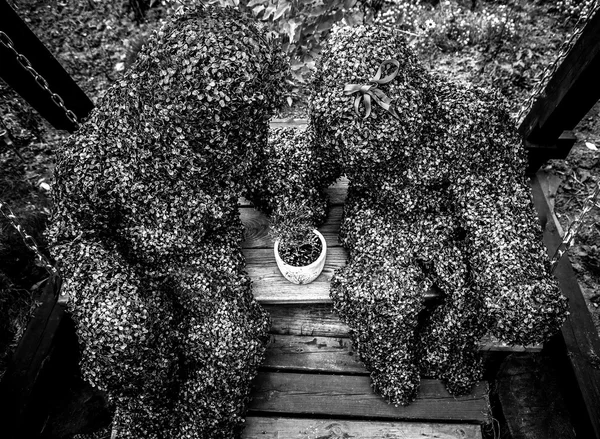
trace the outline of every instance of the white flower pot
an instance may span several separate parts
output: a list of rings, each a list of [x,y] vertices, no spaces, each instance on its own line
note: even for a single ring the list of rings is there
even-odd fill
[[[289,265],[282,260],[279,254],[279,240],[275,241],[274,246],[274,252],[277,265],[280,271],[286,279],[295,284],[307,284],[315,280],[323,270],[325,262],[327,249],[326,242],[322,234],[316,229],[312,231],[319,237],[322,246],[322,250],[317,260],[309,265],[300,267]]]

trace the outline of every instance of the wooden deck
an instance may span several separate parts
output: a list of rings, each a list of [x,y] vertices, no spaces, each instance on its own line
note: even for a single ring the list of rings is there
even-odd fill
[[[244,246],[248,269],[253,279],[256,297],[270,313],[272,320],[271,336],[265,360],[255,381],[243,438],[294,438],[315,439],[338,438],[481,438],[481,426],[490,422],[487,382],[480,382],[469,396],[455,398],[448,394],[439,380],[423,379],[417,400],[408,407],[394,407],[372,391],[368,373],[353,351],[348,329],[333,311],[328,291],[330,279],[336,269],[346,262],[346,253],[336,240],[348,182],[341,180],[329,190],[333,206],[327,222],[320,228],[330,247],[325,271],[315,282],[307,286],[296,286],[283,279],[276,267],[266,217],[253,209],[246,200],[241,200],[240,213],[247,230],[247,237]],[[62,319],[64,304],[56,300],[53,287],[49,284],[47,305],[39,308],[19,346],[15,372],[9,375],[15,379],[3,380],[3,411],[12,413],[16,424],[41,428],[44,419],[31,423],[26,420],[32,412],[38,412],[48,398],[42,395],[38,378],[45,376],[40,371],[52,355],[57,323]],[[598,408],[594,401],[600,381],[597,370],[586,366],[589,362],[588,352],[599,352],[597,336],[590,331],[589,318],[573,273],[566,258],[556,273],[563,291],[570,299],[572,316],[563,329],[563,337],[571,366],[576,376],[574,384],[582,391],[584,404],[581,411],[594,419]],[[556,222],[547,203],[543,182],[538,176],[533,180],[532,189],[545,234],[546,245],[552,250],[560,239]],[[510,347],[489,338],[481,340],[480,349],[491,352],[540,351],[542,346]]]
[[[347,326],[340,322],[333,310],[329,293],[329,282],[335,270],[345,264],[347,254],[337,239],[348,183],[344,178],[328,189],[332,208],[325,224],[319,229],[327,241],[328,253],[324,271],[312,284],[299,286],[292,284],[283,278],[277,269],[273,253],[273,244],[268,235],[268,220],[264,215],[254,210],[246,200],[241,200],[240,214],[246,229],[244,248],[248,271],[254,282],[254,294],[270,313],[272,318],[271,338],[265,361],[255,382],[244,438],[341,438],[345,437],[370,438],[481,438],[481,425],[489,421],[488,387],[486,382],[479,383],[470,395],[454,399],[439,380],[423,379],[418,399],[408,407],[395,407],[373,392],[367,370],[353,352]],[[486,338],[480,345],[483,350],[515,350]],[[516,350],[539,350],[539,345]]]

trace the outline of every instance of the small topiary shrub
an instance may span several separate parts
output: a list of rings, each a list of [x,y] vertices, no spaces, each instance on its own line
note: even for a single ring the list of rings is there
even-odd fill
[[[200,7],[181,14],[152,35],[138,55],[135,63],[101,100],[85,124],[58,149],[55,178],[55,209],[49,233],[54,255],[64,275],[63,289],[70,295],[69,310],[76,323],[81,350],[81,373],[91,384],[107,392],[116,409],[114,424],[120,438],[234,438],[241,433],[251,382],[263,357],[269,325],[268,315],[254,300],[241,249],[243,228],[237,212],[237,200],[247,183],[254,180],[267,141],[268,121],[277,106],[282,104],[288,67],[282,55],[255,23],[231,9]]]
[[[421,375],[443,379],[452,394],[465,394],[481,376],[481,363],[477,349],[480,338],[488,332],[511,344],[540,343],[556,332],[565,319],[567,304],[551,275],[524,172],[526,161],[522,146],[500,95],[452,83],[429,74],[409,51],[403,38],[393,29],[360,26],[335,28],[325,47],[313,79],[308,136],[328,149],[317,149],[324,167],[344,173],[350,181],[340,237],[349,251],[349,262],[332,279],[331,296],[340,318],[350,326],[354,347],[371,373],[375,388],[393,404],[408,404],[415,398]],[[433,310],[425,309],[424,294],[433,287],[441,296]],[[328,174],[322,179],[331,182],[333,177]]]

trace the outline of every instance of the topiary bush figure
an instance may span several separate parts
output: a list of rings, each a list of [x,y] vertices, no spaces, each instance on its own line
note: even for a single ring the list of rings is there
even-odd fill
[[[488,332],[511,344],[540,343],[557,331],[565,318],[567,304],[551,274],[524,173],[526,162],[524,150],[500,95],[434,77],[419,64],[398,32],[390,29],[362,26],[335,28],[324,48],[312,81],[308,132],[325,147],[315,147],[326,167],[347,175],[350,181],[340,238],[349,252],[349,263],[333,275],[330,295],[342,320],[350,326],[354,347],[370,372],[376,389],[393,404],[408,404],[415,398],[422,374],[444,380],[451,394],[465,394],[481,376],[481,363],[477,348],[480,338]],[[423,297],[430,289],[440,293],[433,311],[426,308]],[[331,182],[330,174],[322,177]]]
[[[91,384],[107,392],[116,409],[114,424],[120,438],[234,438],[241,434],[251,383],[265,351],[270,318],[254,299],[241,248],[243,231],[236,202],[256,173],[268,136],[268,120],[282,102],[288,69],[286,59],[255,23],[234,10],[200,6],[174,18],[153,34],[125,75],[109,90],[78,132],[63,143],[57,152],[55,180],[55,209],[49,233],[53,252],[64,277],[63,289],[69,296],[69,311],[74,319],[81,348],[81,373]]]

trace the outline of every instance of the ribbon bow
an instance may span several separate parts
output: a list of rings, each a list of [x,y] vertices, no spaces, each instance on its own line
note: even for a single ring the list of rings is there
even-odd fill
[[[369,78],[368,83],[364,85],[356,84],[346,84],[344,90],[344,94],[348,96],[359,93],[355,98],[354,103],[354,108],[357,115],[361,116],[359,109],[361,103],[364,99],[365,114],[363,120],[368,118],[371,113],[372,108],[371,103],[371,97],[381,107],[397,119],[400,119],[395,109],[391,106],[392,100],[376,86],[388,83],[394,79],[398,73],[400,63],[394,59],[389,59],[381,63],[376,74],[373,78]],[[382,78],[381,77],[385,68],[389,64],[395,65],[395,69],[388,75]]]

